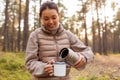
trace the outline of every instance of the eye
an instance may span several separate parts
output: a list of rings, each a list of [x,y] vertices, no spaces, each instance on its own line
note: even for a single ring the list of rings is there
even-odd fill
[[[52,19],[56,19],[58,17],[56,16],[52,16]]]
[[[46,21],[50,19],[47,17],[42,18]]]

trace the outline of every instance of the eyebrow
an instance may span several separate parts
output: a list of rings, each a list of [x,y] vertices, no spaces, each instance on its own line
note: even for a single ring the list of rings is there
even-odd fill
[[[52,15],[52,17],[58,17],[56,15]],[[43,18],[47,17],[49,16],[43,16]]]

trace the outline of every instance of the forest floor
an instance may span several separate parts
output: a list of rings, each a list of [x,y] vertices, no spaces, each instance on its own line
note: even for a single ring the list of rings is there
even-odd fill
[[[114,54],[116,55],[112,54],[107,56],[103,55],[96,54],[93,61],[89,64],[87,66],[84,70],[79,71],[74,69],[72,69],[72,75],[75,79],[73,80],[120,80],[120,54]]]
[[[103,55],[96,54],[93,61],[91,63],[87,64],[86,68],[80,71],[76,70],[77,69],[72,68],[71,72],[73,79],[74,80],[120,80],[120,54],[111,54],[107,56]],[[17,80],[31,80],[30,74],[25,68],[24,61],[25,63],[24,58],[25,54],[23,53],[8,53],[0,52],[0,80],[16,80],[16,78],[17,76]]]

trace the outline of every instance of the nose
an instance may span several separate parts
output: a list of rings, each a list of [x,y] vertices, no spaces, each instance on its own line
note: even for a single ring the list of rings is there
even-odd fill
[[[50,18],[49,23],[52,24],[53,22],[52,18],[51,20]]]

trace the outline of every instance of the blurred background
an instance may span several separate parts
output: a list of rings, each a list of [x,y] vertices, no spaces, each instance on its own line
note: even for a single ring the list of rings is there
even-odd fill
[[[60,10],[61,16],[62,16],[61,21],[65,28],[73,32],[77,36],[87,45],[91,46],[94,52],[97,52],[101,54],[106,54],[109,52],[114,52],[112,53],[120,52],[120,1],[118,0],[69,0],[51,0],[57,3]],[[5,51],[13,51],[17,52],[21,51],[25,51],[26,46],[28,37],[31,31],[35,30],[36,28],[40,27],[40,21],[39,12],[40,6],[45,0],[0,0],[0,46],[0,50]]]
[[[64,26],[67,30],[69,30],[75,34],[80,39],[86,44],[84,45],[90,46],[95,54],[95,58],[93,62],[87,66],[89,67],[84,70],[80,72],[73,69],[72,70],[72,74],[74,78],[74,80],[120,80],[120,1],[118,0],[50,0],[55,2],[58,6],[60,11],[61,16],[61,20],[60,21]],[[0,0],[0,80],[31,80],[30,74],[26,71],[24,58],[25,54],[24,55],[29,34],[37,28],[39,28],[41,24],[40,21],[39,11],[41,4],[48,0]]]

